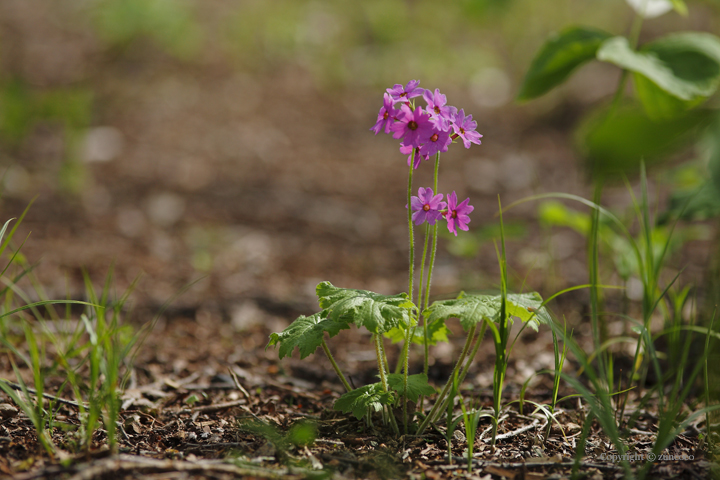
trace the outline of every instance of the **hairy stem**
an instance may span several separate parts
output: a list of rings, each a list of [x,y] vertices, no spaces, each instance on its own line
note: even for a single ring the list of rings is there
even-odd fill
[[[409,245],[409,274],[408,281],[409,285],[408,290],[408,295],[410,302],[413,302],[414,291],[414,287],[413,283],[414,279],[414,235],[412,217],[411,199],[412,195],[413,164],[414,158],[412,158],[410,163],[408,179],[407,201],[408,219]]]
[[[336,373],[340,379],[344,386],[348,392],[352,390],[350,385],[334,359],[334,358],[329,349],[323,337],[321,345],[326,355],[330,361]]]
[[[385,393],[389,391],[386,374],[386,366],[383,360],[384,358],[384,348],[383,348],[381,335],[375,334],[374,336],[376,353],[381,381]],[[399,430],[392,411],[386,404],[384,412],[396,435],[399,435]]]

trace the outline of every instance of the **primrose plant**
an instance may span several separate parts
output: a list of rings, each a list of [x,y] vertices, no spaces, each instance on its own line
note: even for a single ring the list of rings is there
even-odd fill
[[[408,292],[394,295],[383,295],[369,291],[334,287],[330,282],[321,282],[316,289],[321,311],[308,317],[301,316],[282,332],[271,334],[268,346],[279,346],[279,358],[289,357],[297,346],[302,360],[322,347],[347,392],[336,401],[334,409],[363,418],[370,426],[374,412],[379,412],[385,425],[400,434],[395,412],[402,412],[402,431],[421,434],[440,414],[449,401],[446,397],[455,379],[463,380],[488,325],[496,335],[496,349],[506,350],[508,325],[512,315],[518,317],[537,330],[537,323],[550,321],[541,298],[537,293],[512,295],[503,287],[501,295],[467,295],[462,293],[455,299],[429,303],[433,267],[436,255],[439,225],[444,224],[456,237],[459,230],[468,231],[473,208],[469,198],[459,202],[455,191],[445,194],[438,192],[440,154],[447,152],[450,146],[460,140],[466,149],[481,143],[476,121],[462,109],[447,105],[447,98],[437,89],[431,91],[419,87],[419,81],[413,80],[405,85],[397,84],[386,92],[374,126],[370,130],[377,134],[383,132],[400,141],[399,152],[407,156],[408,172],[407,202],[406,206],[409,241]],[[330,339],[351,325],[365,328],[371,333],[376,355],[380,382],[353,389],[335,360],[326,342],[325,332]],[[468,337],[453,371],[428,415],[423,412],[423,397],[437,393],[428,383],[429,346],[447,340],[448,330],[444,323],[450,318],[458,318]],[[434,180],[432,186],[420,186],[414,196],[413,172],[434,156]],[[422,373],[410,374],[409,349],[414,342],[424,348],[424,363]],[[385,352],[385,339],[403,343],[395,373],[391,373]],[[425,230],[417,289],[414,283],[416,263],[415,226]],[[419,426],[412,423],[416,407],[424,419]],[[425,106],[414,105],[422,96]],[[497,376],[500,386],[505,374]]]

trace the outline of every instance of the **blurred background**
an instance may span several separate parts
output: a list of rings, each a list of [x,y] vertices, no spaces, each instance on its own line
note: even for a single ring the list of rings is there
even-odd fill
[[[498,286],[497,264],[492,239],[497,236],[497,194],[505,205],[529,195],[555,191],[592,196],[591,181],[574,141],[575,129],[592,110],[610,99],[619,82],[619,68],[595,62],[585,66],[560,88],[532,102],[518,104],[513,100],[531,61],[548,36],[570,24],[582,24],[625,35],[634,14],[623,0],[460,0],[449,2],[422,0],[241,0],[3,0],[0,4],[0,162],[3,190],[0,206],[4,219],[18,217],[35,197],[16,239],[31,235],[23,248],[49,298],[82,295],[82,267],[101,280],[114,261],[118,291],[145,274],[135,295],[143,305],[158,306],[185,284],[204,277],[174,303],[180,308],[229,319],[239,328],[271,312],[281,328],[297,314],[315,310],[314,286],[323,279],[339,286],[393,293],[407,289],[406,160],[391,137],[371,133],[385,88],[417,78],[425,88],[439,88],[452,104],[474,115],[484,144],[467,150],[457,143],[441,159],[440,192],[456,191],[475,206],[469,233],[441,239],[433,286],[437,296]],[[561,207],[528,202],[506,213],[513,288],[537,289],[547,296],[561,288],[587,282],[585,238],[572,228]],[[661,213],[678,184],[693,185],[705,178],[701,148],[692,143],[650,169],[650,197]],[[640,43],[670,32],[686,30],[720,32],[720,6],[710,0],[690,2],[687,18],[673,13],[644,22]],[[704,279],[715,257],[712,224],[700,222],[680,238],[690,245],[676,262],[688,278]],[[621,180],[606,187],[603,202],[621,212],[632,204],[629,190]],[[431,185],[432,168],[428,161],[418,171],[414,187]],[[546,215],[559,210],[567,219],[553,222]]]

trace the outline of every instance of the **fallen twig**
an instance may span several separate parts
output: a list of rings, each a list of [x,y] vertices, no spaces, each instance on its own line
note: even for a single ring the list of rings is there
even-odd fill
[[[64,399],[47,393],[43,393],[42,396],[47,399],[56,401],[63,404],[72,406],[76,408],[85,407],[83,408],[88,408],[88,406],[74,401]],[[13,389],[17,391],[26,391],[33,395],[37,396],[37,391],[31,388],[27,387],[24,388],[20,385],[9,381],[4,379],[0,379],[0,383],[1,381]]]
[[[114,456],[92,463],[78,464],[63,471],[76,471],[70,480],[89,480],[106,477],[115,477],[126,473],[145,474],[168,472],[182,472],[206,474],[227,474],[239,477],[248,477],[277,479],[292,478],[291,472],[286,468],[274,469],[246,466],[239,466],[215,460],[200,460],[192,462],[175,460],[163,460],[122,454]],[[17,480],[29,480],[37,478],[53,478],[60,473],[56,467],[24,476],[17,476]]]

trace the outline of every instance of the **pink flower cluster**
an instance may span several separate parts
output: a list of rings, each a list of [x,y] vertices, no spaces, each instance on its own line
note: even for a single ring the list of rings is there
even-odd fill
[[[467,225],[470,221],[469,214],[474,210],[473,206],[469,205],[469,197],[458,205],[456,191],[447,195],[447,203],[442,200],[443,194],[434,195],[433,189],[420,187],[418,191],[418,196],[411,196],[412,219],[415,224],[419,225],[426,221],[433,226],[437,220],[444,217],[447,222],[449,231],[457,236],[457,227],[464,231],[470,230]]]
[[[405,86],[398,84],[388,89],[384,96],[383,105],[378,114],[377,120],[371,130],[378,134],[382,129],[386,133],[393,133],[393,138],[401,139],[400,152],[408,156],[408,166],[412,161],[414,169],[418,167],[422,159],[428,160],[430,156],[440,152],[446,152],[452,141],[459,137],[467,149],[474,143],[480,145],[482,135],[476,131],[477,123],[461,109],[447,105],[447,97],[436,88],[434,92],[419,88],[419,81],[413,79]],[[425,108],[419,106],[414,108],[409,99],[422,96],[427,104]]]
[[[413,80],[406,85],[397,84],[387,89],[375,125],[370,129],[377,135],[382,129],[386,133],[393,133],[393,138],[401,139],[400,152],[408,156],[408,166],[412,161],[413,168],[417,169],[422,159],[428,160],[431,155],[447,151],[450,144],[457,138],[461,138],[466,149],[473,143],[480,145],[482,135],[476,131],[477,123],[461,109],[447,105],[447,97],[437,89],[433,92],[419,87],[419,81]],[[458,205],[456,191],[447,195],[447,203],[443,201],[443,194],[435,195],[432,189],[420,187],[417,196],[411,196],[412,220],[417,226],[427,221],[429,225],[433,225],[441,218],[445,218],[449,231],[457,236],[457,229],[468,231],[469,215],[475,208],[469,204],[469,197]],[[422,96],[426,103],[426,107],[415,107],[410,99]]]

